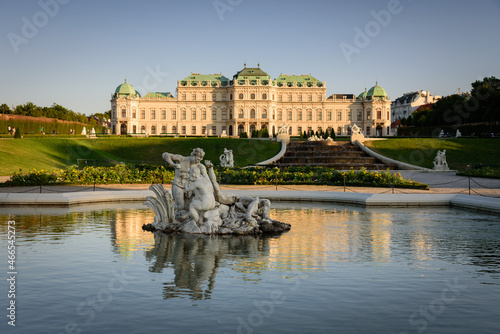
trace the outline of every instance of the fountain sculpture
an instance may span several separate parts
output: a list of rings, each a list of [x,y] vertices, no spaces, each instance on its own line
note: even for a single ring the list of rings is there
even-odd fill
[[[165,152],[162,156],[175,170],[171,193],[166,190],[162,184],[151,185],[150,188],[157,196],[148,196],[144,204],[153,209],[155,213],[154,223],[143,225],[144,229],[153,231],[158,230],[166,232],[181,232],[199,234],[231,234],[240,235],[277,234],[290,230],[290,224],[282,223],[269,218],[270,200],[257,197],[241,196],[222,192],[216,178],[212,163],[207,160],[201,164],[205,152],[200,148],[195,148],[189,157]]]

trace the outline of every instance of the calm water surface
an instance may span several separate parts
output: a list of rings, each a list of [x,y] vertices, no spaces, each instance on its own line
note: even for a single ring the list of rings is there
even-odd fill
[[[142,224],[152,222],[154,213],[138,204],[134,207],[79,207],[68,209],[42,209],[0,208],[0,218],[6,232],[7,220],[15,220],[17,241],[16,328],[7,325],[7,292],[9,288],[5,279],[0,285],[3,310],[1,333],[424,333],[500,333],[500,216],[447,208],[429,209],[366,209],[347,205],[273,204],[272,217],[293,224],[290,232],[274,238],[242,237],[172,236],[141,231]],[[3,272],[7,273],[7,233],[3,233],[0,242],[4,253]]]

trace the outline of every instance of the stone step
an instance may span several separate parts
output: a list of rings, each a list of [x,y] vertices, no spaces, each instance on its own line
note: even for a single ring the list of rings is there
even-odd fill
[[[333,168],[337,170],[348,170],[352,169],[357,170],[364,168],[367,170],[387,170],[387,169],[391,170],[395,170],[396,166],[392,165],[388,165],[381,163],[374,164],[370,164],[360,163],[362,164],[354,163],[347,164],[337,163],[309,163],[308,166],[317,167],[326,167]],[[304,164],[298,163],[280,163],[279,166],[282,167],[295,167],[304,166]]]
[[[377,159],[372,157],[358,157],[355,159],[349,158],[342,157],[344,158],[334,157],[324,158],[318,159],[315,157],[283,157],[279,162],[288,163],[300,163],[305,164],[320,163],[318,162],[325,163],[340,163],[344,164],[351,163],[364,164],[377,163]]]

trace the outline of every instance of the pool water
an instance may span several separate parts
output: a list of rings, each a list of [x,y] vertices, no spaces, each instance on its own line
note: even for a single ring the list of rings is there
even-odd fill
[[[16,222],[16,327],[8,326],[8,282],[4,279],[0,285],[4,315],[0,328],[2,333],[84,333],[463,333],[500,333],[500,216],[449,208],[410,209],[406,208],[375,209],[350,206],[295,203],[273,203],[271,217],[292,224],[292,230],[278,237],[167,235],[142,231],[141,224],[153,222],[154,213],[140,204],[62,209],[20,208],[0,208],[0,218],[6,232],[8,220]],[[3,272],[7,276],[7,233],[3,233],[0,242],[4,251]]]

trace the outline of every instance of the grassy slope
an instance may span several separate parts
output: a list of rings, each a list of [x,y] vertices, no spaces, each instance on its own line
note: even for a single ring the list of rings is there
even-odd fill
[[[500,140],[496,139],[465,138],[453,139],[404,138],[403,138],[374,141],[365,143],[365,145],[377,152],[385,156],[398,160],[423,167],[432,168],[434,159],[438,150],[446,149],[446,159],[451,169],[466,169],[467,165],[473,166],[480,163],[492,165],[500,165]]]
[[[78,159],[95,159],[108,164],[115,164],[124,161],[134,163],[148,162],[162,164],[161,153],[168,152],[189,155],[193,148],[200,147],[206,152],[205,159],[210,160],[217,164],[220,163],[219,157],[223,152],[224,148],[233,149],[235,166],[244,166],[265,160],[277,154],[281,148],[281,144],[269,141],[232,139],[228,138],[129,138],[75,139],[49,138],[26,138],[18,140],[8,139],[0,140],[0,175],[10,175],[21,168],[25,171],[33,168],[51,170],[65,167],[76,163]]]

